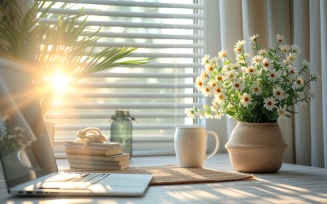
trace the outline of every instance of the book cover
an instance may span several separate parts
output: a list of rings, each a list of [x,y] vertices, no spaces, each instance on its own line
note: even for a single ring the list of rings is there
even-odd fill
[[[65,143],[65,147],[68,148],[72,148],[87,149],[104,150],[111,149],[122,148],[120,143],[116,143],[112,142],[108,143],[91,143],[87,144],[79,142],[72,141],[68,141]]]
[[[103,156],[85,155],[67,154],[66,153],[67,159],[79,159],[88,160],[105,161],[114,161],[129,160],[129,154],[125,153],[121,154],[120,154],[109,156]]]
[[[70,163],[85,164],[96,165],[100,165],[117,166],[127,164],[129,163],[129,159],[122,160],[118,161],[104,161],[94,160],[80,159],[76,159],[68,158],[68,162]]]
[[[104,156],[108,156],[113,155],[122,154],[122,148],[117,148],[101,150],[93,149],[75,148],[70,148],[66,147],[65,150],[65,152],[68,154],[83,155],[87,155]]]
[[[129,167],[129,163],[127,164],[116,166],[102,165],[86,164],[71,163],[69,164],[71,169],[103,169],[118,170],[122,170],[128,167]]]

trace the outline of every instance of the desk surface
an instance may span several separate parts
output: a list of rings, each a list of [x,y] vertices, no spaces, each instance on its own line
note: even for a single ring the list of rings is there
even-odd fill
[[[97,198],[79,197],[49,198],[45,197],[39,198],[13,197],[8,196],[6,192],[3,179],[0,182],[0,203],[61,203],[65,204],[74,203],[78,203],[82,204],[87,203],[152,203],[234,203],[327,203],[327,169],[288,164],[284,164],[278,173],[272,174],[255,174],[256,180],[246,181],[227,182],[203,184],[181,185],[150,186],[146,193],[143,197],[130,198],[114,197]],[[170,164],[178,163],[174,156],[157,156],[155,157],[136,157],[132,159],[131,166],[150,166]],[[205,162],[205,167],[223,171],[234,171],[229,161],[228,155],[224,154],[219,154]],[[59,169],[66,169],[68,164],[66,160],[58,160]]]

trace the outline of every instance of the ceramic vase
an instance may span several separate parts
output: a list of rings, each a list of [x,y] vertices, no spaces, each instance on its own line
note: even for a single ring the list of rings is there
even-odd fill
[[[225,146],[229,154],[230,160],[233,166],[236,170],[241,172],[256,173],[272,173],[276,172],[280,169],[282,165],[284,152],[287,146],[284,141],[282,135],[281,130],[277,122],[273,123],[254,123],[238,122],[236,126],[232,132],[229,140]]]

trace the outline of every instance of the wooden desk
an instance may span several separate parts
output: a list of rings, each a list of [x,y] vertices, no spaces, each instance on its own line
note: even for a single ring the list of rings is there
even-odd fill
[[[283,164],[282,168],[277,174],[255,174],[257,180],[247,181],[228,182],[203,184],[158,186],[150,186],[144,197],[128,198],[116,197],[94,198],[84,197],[40,198],[12,197],[8,196],[4,187],[4,182],[0,180],[0,203],[60,203],[64,204],[73,203],[134,203],[152,203],[156,204],[161,203],[238,203],[327,203],[327,169],[316,168],[289,164]],[[136,157],[132,159],[131,166],[149,166],[171,164],[177,163],[174,156],[163,156],[159,157],[155,157]],[[231,165],[227,154],[220,154],[206,161],[205,167],[225,171],[234,171]],[[67,168],[67,160],[58,160],[58,165],[61,170]]]

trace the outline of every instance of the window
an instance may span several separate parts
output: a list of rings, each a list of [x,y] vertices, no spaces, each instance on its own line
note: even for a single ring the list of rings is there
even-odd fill
[[[99,34],[102,38],[98,44],[100,48],[129,46],[138,48],[131,58],[153,58],[150,63],[131,68],[123,67],[118,67],[100,72],[94,74],[81,80],[64,95],[56,100],[47,114],[46,118],[54,121],[56,125],[55,136],[55,153],[59,156],[63,151],[63,144],[66,140],[74,139],[77,131],[86,127],[99,127],[106,136],[110,137],[110,118],[114,113],[116,109],[128,110],[136,119],[138,123],[133,124],[133,155],[140,155],[173,154],[173,139],[175,127],[179,125],[198,123],[186,117],[186,109],[201,105],[197,103],[197,98],[202,96],[194,91],[194,80],[197,75],[198,69],[202,67],[200,61],[203,55],[204,44],[203,25],[203,0],[186,0],[180,1],[166,0],[124,1],[102,0],[66,0],[65,2],[73,3],[70,9],[60,9],[61,0],[57,2],[59,7],[49,10],[54,13],[77,13],[82,7],[84,13],[89,15],[88,22],[90,26],[103,26]]]

